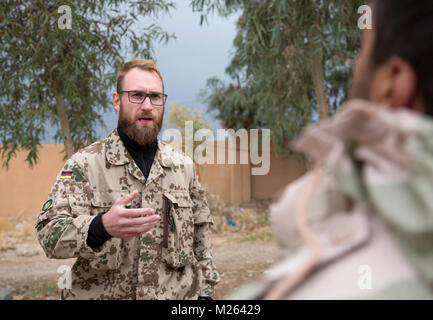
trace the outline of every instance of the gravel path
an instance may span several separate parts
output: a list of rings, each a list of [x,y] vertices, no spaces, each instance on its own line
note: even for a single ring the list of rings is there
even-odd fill
[[[270,240],[266,241],[262,240],[249,241],[235,240],[230,237],[220,236],[212,236],[213,252],[216,266],[221,276],[221,282],[216,288],[215,299],[222,299],[242,285],[257,277],[274,263],[276,251],[275,243]],[[47,286],[55,287],[58,278],[57,268],[62,265],[72,265],[75,259],[57,260],[47,258],[36,240],[31,239],[17,243],[12,240],[0,247],[0,287],[8,287],[22,294],[15,294],[14,299],[23,299],[22,292]],[[55,291],[48,294],[35,296],[39,299],[54,299],[58,297]]]

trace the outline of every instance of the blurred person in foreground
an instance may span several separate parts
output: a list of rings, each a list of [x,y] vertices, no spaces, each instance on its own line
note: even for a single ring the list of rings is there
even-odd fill
[[[350,99],[335,116],[306,130],[295,144],[296,149],[314,161],[314,169],[287,187],[279,201],[271,206],[271,222],[279,250],[279,262],[265,274],[261,280],[244,287],[228,298],[231,299],[433,299],[433,119],[433,0],[376,0],[371,3],[373,15],[373,29],[362,31],[362,48],[355,67]]]
[[[118,125],[109,136],[79,151],[70,158],[61,169],[37,220],[38,239],[47,256],[55,259],[77,258],[71,271],[71,286],[62,290],[62,299],[211,299],[219,277],[213,262],[209,237],[209,226],[212,222],[205,194],[199,183],[192,160],[157,138],[162,126],[166,97],[162,77],[156,64],[153,60],[135,59],[124,64],[117,74],[117,91],[113,93],[113,106],[119,113]]]

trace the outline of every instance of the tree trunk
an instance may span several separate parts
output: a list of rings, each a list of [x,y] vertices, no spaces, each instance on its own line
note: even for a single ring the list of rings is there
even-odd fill
[[[326,90],[323,69],[322,60],[320,55],[316,55],[312,60],[311,66],[314,88],[317,97],[318,105],[319,117],[319,121],[324,119],[329,118],[329,108]]]
[[[58,116],[59,116],[62,135],[64,142],[64,146],[66,154],[66,157],[69,159],[74,153],[74,148],[71,136],[69,124],[66,112],[64,105],[64,98],[62,93],[56,92],[56,107]]]

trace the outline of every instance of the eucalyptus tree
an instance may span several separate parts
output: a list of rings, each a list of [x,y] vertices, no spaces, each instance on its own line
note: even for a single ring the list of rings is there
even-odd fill
[[[191,5],[193,10],[202,14],[201,24],[205,22],[208,15],[215,12],[224,16],[236,13],[240,15],[237,21],[237,34],[234,40],[234,53],[226,72],[232,80],[227,84],[217,78],[208,79],[206,88],[202,93],[210,111],[216,111],[217,117],[223,121],[226,127],[239,128],[270,128],[272,140],[278,151],[286,149],[287,141],[296,136],[311,121],[328,117],[346,99],[352,66],[359,47],[358,8],[365,1],[359,0],[348,1],[344,0],[284,0],[192,0]]]
[[[31,167],[37,160],[37,151],[46,132],[46,125],[49,124],[58,129],[55,135],[56,141],[64,143],[65,156],[70,157],[76,150],[95,139],[97,126],[102,124],[101,114],[110,107],[107,89],[114,84],[116,68],[124,61],[124,52],[131,52],[140,57],[151,57],[154,41],[167,41],[173,36],[162,29],[157,23],[157,17],[174,7],[173,2],[162,0],[93,0],[89,1],[15,0],[1,0],[0,5],[0,94],[0,140],[3,164],[7,166],[17,149],[28,150],[27,161]]]

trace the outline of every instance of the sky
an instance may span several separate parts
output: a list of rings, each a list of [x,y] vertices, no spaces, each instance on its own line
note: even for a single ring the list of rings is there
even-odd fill
[[[175,33],[176,39],[164,44],[155,43],[154,50],[154,56],[157,61],[164,80],[166,94],[168,94],[165,113],[164,124],[161,132],[168,127],[168,107],[173,101],[182,104],[193,110],[197,109],[214,130],[220,127],[218,121],[211,115],[206,113],[207,106],[200,101],[198,94],[205,87],[207,79],[214,77],[229,81],[224,72],[230,62],[233,51],[233,41],[236,31],[235,25],[238,15],[232,15],[226,19],[215,14],[208,17],[208,23],[200,26],[200,13],[193,13],[188,0],[177,0],[175,9],[171,11],[169,15],[164,15],[155,21],[165,30],[170,33]],[[110,112],[104,113],[103,118],[107,128],[99,128],[98,132],[99,138],[103,138],[110,133],[117,123],[118,115],[113,107]],[[131,55],[127,55],[128,60],[135,57]]]

